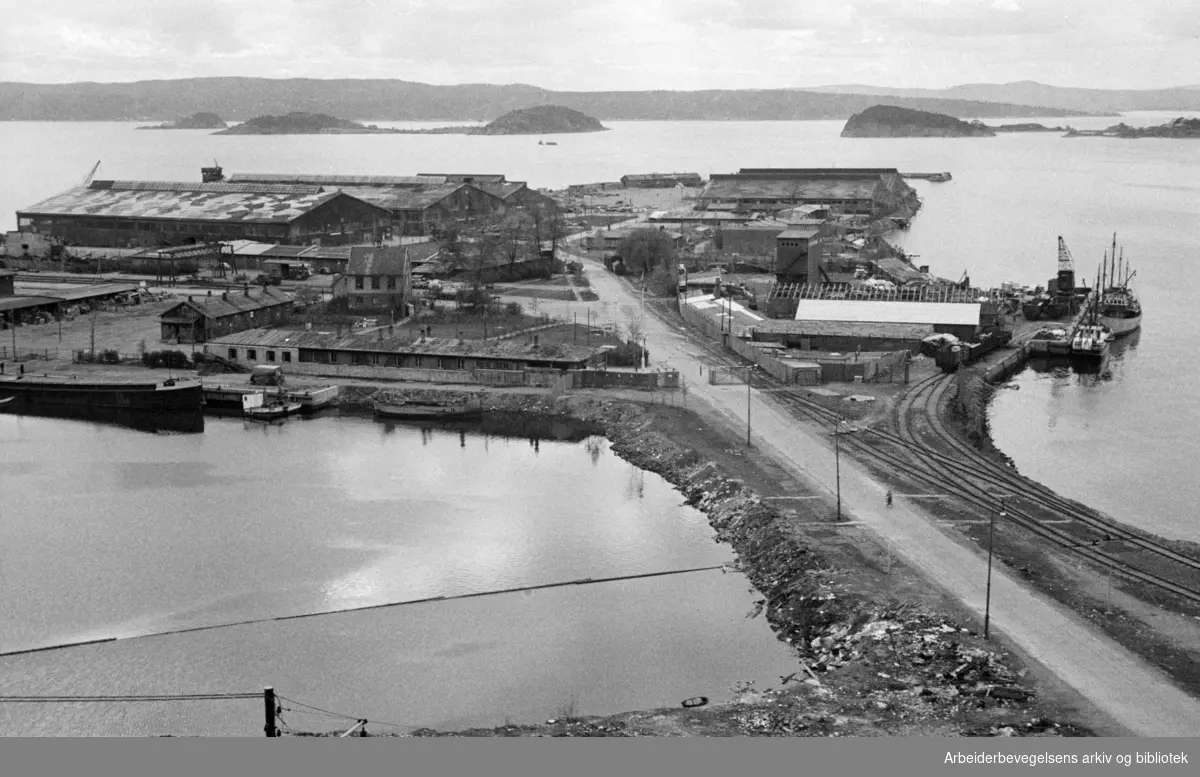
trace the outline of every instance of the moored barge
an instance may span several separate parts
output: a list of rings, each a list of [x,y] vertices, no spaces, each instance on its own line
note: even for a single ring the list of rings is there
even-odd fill
[[[17,376],[0,376],[0,399],[12,399],[0,405],[0,412],[17,414],[108,421],[152,431],[203,432],[203,399],[201,383],[194,379],[171,379],[164,381],[125,381],[98,379],[75,375],[34,376],[28,374]]]

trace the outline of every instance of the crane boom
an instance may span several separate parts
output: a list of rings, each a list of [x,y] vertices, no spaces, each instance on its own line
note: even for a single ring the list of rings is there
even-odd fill
[[[95,164],[91,169],[83,181],[82,186],[85,187],[89,186],[93,179],[95,174],[99,167],[102,162],[98,160]]]

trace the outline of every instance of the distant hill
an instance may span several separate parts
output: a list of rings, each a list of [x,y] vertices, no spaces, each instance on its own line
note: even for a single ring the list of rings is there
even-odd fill
[[[757,90],[558,92],[527,85],[474,84],[443,86],[396,80],[221,78],[198,78],[163,81],[58,84],[0,83],[0,120],[165,120],[217,107],[226,120],[243,121],[257,116],[305,112],[386,121],[487,121],[513,110],[541,105],[563,106],[605,120],[777,120],[844,119],[880,101],[868,95],[835,94],[787,89]],[[898,106],[962,117],[1002,118],[1081,115],[1075,111],[1025,105],[908,97],[889,100]]]
[[[146,126],[138,127],[139,130],[160,129],[223,129],[228,126],[217,114],[209,112],[199,112],[190,116],[181,118],[175,121],[153,126]]]
[[[317,113],[292,112],[282,116],[268,115],[256,117],[245,122],[215,133],[213,135],[284,135],[307,134],[386,134],[395,132],[389,129],[380,129],[372,125],[368,126],[355,122]]]
[[[1200,110],[1200,88],[1193,86],[1148,90],[1111,90],[1053,86],[1031,81],[1020,81],[1003,84],[965,84],[942,89],[909,89],[860,85],[856,84],[814,87],[805,87],[805,91],[839,95],[852,94],[928,99],[949,99],[1045,106],[1097,114],[1110,114],[1123,111],[1146,110]],[[944,110],[953,115],[966,115]]]
[[[511,111],[479,129],[472,131],[471,134],[494,135],[577,133],[603,131],[607,129],[595,118],[575,110],[558,105],[544,105]]]
[[[889,105],[876,105],[850,117],[841,133],[841,137],[853,138],[908,137],[990,137],[995,135],[992,129],[980,122],[966,122],[947,115],[915,110]]]

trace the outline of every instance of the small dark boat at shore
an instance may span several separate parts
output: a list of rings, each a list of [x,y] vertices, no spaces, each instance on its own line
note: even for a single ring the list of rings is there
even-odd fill
[[[381,418],[420,420],[439,419],[451,420],[475,418],[482,414],[481,402],[477,399],[456,402],[437,400],[424,400],[399,399],[388,401],[374,401],[374,413]]]
[[[201,383],[193,379],[170,379],[163,381],[121,381],[82,375],[0,375],[0,397],[10,400],[0,404],[0,411],[13,414],[109,422],[148,431],[172,431],[190,433],[203,432],[203,399]]]

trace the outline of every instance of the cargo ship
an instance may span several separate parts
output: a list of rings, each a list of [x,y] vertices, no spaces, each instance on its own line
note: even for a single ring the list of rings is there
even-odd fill
[[[1131,273],[1123,258],[1123,248],[1119,261],[1116,257],[1116,236],[1114,232],[1113,240],[1111,284],[1106,284],[1100,301],[1097,319],[1099,323],[1105,326],[1117,337],[1127,335],[1139,329],[1142,317],[1142,309],[1139,301],[1129,286],[1137,271]]]
[[[0,376],[0,400],[12,399],[0,405],[0,412],[14,414],[106,421],[150,431],[203,432],[203,400],[201,384],[198,380],[172,379],[164,381],[119,381],[90,378],[72,375]]]

